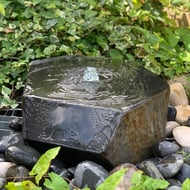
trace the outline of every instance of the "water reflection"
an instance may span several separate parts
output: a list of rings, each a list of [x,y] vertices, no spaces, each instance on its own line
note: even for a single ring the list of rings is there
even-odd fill
[[[145,99],[149,96],[151,96],[155,94],[162,89],[155,87],[154,80],[155,82],[159,79],[154,76],[152,78],[151,75],[153,74],[144,69],[137,63],[119,62],[114,62],[111,60],[103,58],[69,57],[63,57],[62,59],[58,60],[53,59],[49,61],[49,63],[38,65],[35,68],[35,64],[31,66],[31,71],[29,75],[26,89],[28,89],[28,93],[38,96],[44,96],[48,98],[62,99],[63,100],[69,102],[75,101],[75,103],[85,104],[108,107],[116,108],[120,108],[130,106],[141,101]],[[94,67],[98,74],[99,80],[93,82],[84,81],[83,78],[84,72],[87,67]]]

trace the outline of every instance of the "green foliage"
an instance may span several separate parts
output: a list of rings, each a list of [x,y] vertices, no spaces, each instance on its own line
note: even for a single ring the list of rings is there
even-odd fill
[[[37,187],[33,182],[29,180],[24,180],[26,181],[18,182],[8,182],[8,183],[5,188],[7,189],[5,190],[42,190],[42,189],[41,187]]]
[[[62,189],[66,190],[70,190],[68,183],[61,177],[58,175],[52,172],[48,174],[50,178],[51,179],[47,179],[46,177],[44,184],[44,186],[45,186],[50,189],[55,190],[64,190]]]
[[[92,56],[104,56],[116,59],[124,59],[132,61],[139,61],[147,68],[157,74],[169,77],[189,72],[190,49],[189,44],[190,40],[189,29],[180,28],[176,29],[175,25],[167,17],[165,12],[163,12],[163,6],[173,7],[181,5],[188,7],[188,1],[184,4],[182,0],[175,0],[173,4],[167,0],[154,1],[154,0],[141,1],[133,0],[130,1],[126,0],[79,0],[73,1],[69,0],[65,1],[59,0],[17,0],[13,1],[7,0],[2,0],[0,4],[0,50],[0,89],[1,93],[0,102],[0,107],[9,105],[16,106],[9,100],[15,97],[15,92],[23,86],[28,68],[28,64],[31,60],[62,55],[70,55],[74,54]],[[6,95],[2,94],[2,86],[11,89],[11,93]]]
[[[190,179],[188,178],[183,182],[182,186],[182,190],[189,190],[190,188]]]
[[[4,7],[0,2],[0,15],[1,13],[4,17],[5,15],[5,11]]]
[[[124,169],[122,169],[114,173],[107,178],[106,178],[104,182],[97,187],[96,190],[115,190],[115,189],[118,185],[123,177],[123,176],[127,170],[126,168]]]
[[[183,8],[187,10],[190,10],[190,4],[189,0],[172,0],[171,3],[173,5],[178,7]]]
[[[35,181],[38,186],[39,184],[39,183],[42,178],[47,172],[48,170],[52,159],[54,159],[57,155],[60,149],[60,147],[58,147],[50,149],[40,157],[38,161],[34,166],[32,170],[29,174],[30,175],[35,175]]]
[[[132,182],[131,180],[132,185],[130,189],[131,190],[157,190],[166,189],[168,187],[169,183],[167,181],[163,180],[154,179],[150,177],[143,174],[142,171],[138,171],[134,173],[132,177]]]
[[[0,98],[0,107],[5,107],[11,105],[12,108],[15,108],[17,105],[15,101],[16,100],[12,100],[8,97],[11,95],[11,89],[3,85],[2,84],[0,91],[1,89],[0,93],[2,94],[2,98]]]

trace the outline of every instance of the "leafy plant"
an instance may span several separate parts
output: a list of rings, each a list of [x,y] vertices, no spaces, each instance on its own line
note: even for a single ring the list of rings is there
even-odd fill
[[[46,153],[41,156],[38,161],[34,166],[32,170],[29,174],[30,175],[35,175],[35,180],[37,185],[39,185],[40,180],[41,180],[44,175],[45,174],[46,174],[49,168],[51,160],[55,158],[57,155],[60,149],[60,147],[56,147],[56,148],[49,149]]]
[[[169,183],[167,181],[163,180],[154,179],[150,177],[143,174],[142,171],[138,170],[140,171],[135,172],[132,177],[132,185],[130,189],[131,190],[157,190],[166,189],[168,187]]]
[[[52,159],[54,159],[57,155],[60,149],[60,147],[56,147],[51,149],[50,149],[43,154],[39,159],[35,165],[30,173],[30,175],[36,175],[35,178],[35,183],[29,180],[25,180],[21,182],[8,182],[5,187],[6,190],[41,190],[45,187],[49,189],[50,190],[69,190],[70,188],[68,181],[57,174],[53,172],[47,173]],[[132,175],[131,184],[130,190],[158,190],[165,189],[167,188],[169,184],[166,180],[162,180],[154,179],[146,175],[144,175],[142,171],[138,170]],[[96,189],[97,190],[113,190],[118,186],[127,170],[127,168],[125,168],[117,171],[106,178],[103,183],[99,185]],[[183,182],[182,186],[182,190],[189,190],[190,186],[190,179],[187,179]],[[73,185],[74,190],[91,190],[87,187],[83,189],[80,189],[74,186]],[[43,178],[45,179],[41,182],[42,186],[39,186],[39,182]]]
[[[188,178],[183,182],[182,186],[182,190],[189,190],[190,188],[190,179]]]
[[[106,178],[104,182],[97,187],[96,190],[115,190],[115,189],[118,185],[123,177],[123,176],[127,170],[126,168],[124,169],[119,170],[111,175],[107,178]]]
[[[44,184],[44,186],[45,186],[50,189],[55,190],[64,190],[62,189],[66,190],[70,190],[68,183],[64,180],[63,179],[63,178],[56,174],[52,172],[48,174],[50,178],[51,179],[47,179],[46,177]]]
[[[28,64],[31,60],[62,55],[70,55],[74,54],[92,56],[105,56],[120,60],[123,59],[131,61],[139,61],[148,69],[159,75],[166,77],[172,77],[179,74],[189,72],[190,49],[189,44],[190,40],[189,29],[180,28],[176,28],[175,23],[168,19],[166,12],[163,11],[163,6],[175,9],[182,0],[171,4],[171,1],[165,0],[156,1],[152,0],[143,1],[129,0],[78,0],[74,1],[48,0],[17,0],[13,1],[7,0],[2,0],[0,4],[0,71],[0,107],[9,106],[16,106],[10,99],[14,99],[17,91],[23,87],[28,69]],[[6,99],[1,91],[4,87],[9,88],[12,93],[6,93]],[[180,5],[187,6],[187,3]]]
[[[34,166],[29,174],[30,175],[32,176],[35,175],[35,180],[36,184],[29,180],[13,183],[15,182],[10,182],[4,187],[8,190],[41,190],[42,188],[38,186],[39,184],[39,182],[42,178],[47,172],[48,170],[52,159],[54,159],[57,155],[60,149],[60,147],[56,147],[46,151],[39,159]],[[57,179],[61,179],[59,178],[61,177],[55,174],[49,173],[50,180],[51,179],[55,179],[54,184],[60,183],[59,184],[63,185],[66,182],[58,182]],[[50,186],[50,181],[46,180],[47,187],[48,186]]]
[[[48,170],[52,159],[54,159],[57,155],[60,150],[60,147],[54,147],[56,148],[52,148],[47,151],[42,155],[34,166],[29,174],[31,176],[35,175],[35,183],[29,180],[27,180],[20,182],[8,182],[8,184],[4,187],[8,190],[42,190],[42,187],[38,185],[41,179],[42,181],[42,177],[45,177],[45,180],[42,185],[52,190],[69,190],[70,188],[66,180],[65,180],[57,174],[53,172],[47,173]],[[107,178],[97,189],[98,190],[114,190],[116,186],[117,186],[127,169],[123,169],[114,173]],[[82,190],[90,190],[89,188],[85,188]],[[74,187],[77,190],[80,188]]]

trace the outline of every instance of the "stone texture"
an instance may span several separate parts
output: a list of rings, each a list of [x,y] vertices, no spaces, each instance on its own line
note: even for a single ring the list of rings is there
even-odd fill
[[[9,168],[16,165],[15,163],[11,162],[0,162],[0,177],[2,178],[6,177],[6,174]]]
[[[167,117],[167,121],[175,121],[177,112],[176,108],[173,106],[168,106],[168,112]]]
[[[176,143],[167,141],[161,141],[163,142],[158,142],[154,147],[154,152],[156,156],[160,157],[164,157],[168,155],[173,154],[180,150],[180,145],[179,147]]]
[[[190,105],[180,105],[175,107],[177,111],[176,120],[178,122],[182,125],[187,125],[188,118],[190,115]]]
[[[125,64],[115,63],[109,59],[72,56],[61,57],[35,61],[30,64],[30,71],[27,79],[25,91],[23,97],[23,130],[24,138],[31,140],[60,145],[64,147],[80,150],[89,153],[96,154],[101,160],[106,160],[113,165],[116,165],[125,162],[130,162],[134,163],[142,160],[151,154],[151,146],[161,139],[165,137],[165,126],[169,96],[169,85],[157,76],[138,65],[126,63]],[[91,82],[83,81],[83,76],[85,69],[90,66],[95,67],[99,75],[99,81]]]
[[[165,179],[170,178],[176,175],[180,170],[184,162],[183,157],[182,155],[178,154],[173,154],[168,156],[167,156],[162,159],[157,166],[157,167],[161,173],[164,177]]]
[[[29,176],[29,171],[26,167],[22,166],[12,166],[7,170],[6,177],[8,180],[6,181],[12,181],[17,182],[25,180],[27,180],[27,176],[29,180],[30,179]]]
[[[180,83],[174,83],[170,85],[170,104],[173,106],[184,105],[188,105],[189,103],[188,104],[188,99],[186,93],[182,84]]]
[[[138,168],[144,172],[145,174],[155,179],[164,179],[164,178],[158,169],[153,162],[149,161],[144,161],[138,165]]]
[[[181,181],[182,184],[185,180],[185,179],[190,178],[190,165],[185,163],[184,163],[182,167],[176,177],[177,177],[177,179]]]
[[[182,186],[181,181],[180,181],[177,179],[169,178],[171,179],[167,179],[167,181],[168,181],[170,185],[168,186],[176,186],[181,187]]]
[[[23,144],[14,144],[16,145],[9,146],[6,150],[5,155],[7,160],[14,162],[18,164],[23,164],[24,166],[33,167],[34,164],[36,163],[40,156],[40,153],[38,151],[31,147]]]
[[[175,121],[168,121],[166,124],[166,136],[168,137],[172,136],[172,133],[173,129],[181,125],[177,122]]]
[[[166,189],[168,190],[181,190],[181,187],[177,186],[171,186]]]
[[[108,173],[102,166],[97,164],[97,163],[90,161],[84,161],[80,163],[79,163],[76,168],[74,176],[74,183],[77,187],[81,188],[88,187],[92,190],[95,190],[99,184],[100,185],[108,176]]]
[[[20,117],[18,117],[14,119],[9,122],[9,127],[15,130],[21,131],[22,129],[22,118]]]
[[[1,141],[0,139],[0,152],[4,153],[6,151],[7,147],[17,144],[22,144],[24,143],[23,136],[21,132],[15,132],[11,134],[3,137]]]
[[[1,177],[0,178],[0,189],[4,190],[4,187],[6,183],[6,179]]]
[[[190,145],[190,128],[185,126],[181,126],[176,128],[173,130],[173,135],[177,143],[183,147],[189,147]]]

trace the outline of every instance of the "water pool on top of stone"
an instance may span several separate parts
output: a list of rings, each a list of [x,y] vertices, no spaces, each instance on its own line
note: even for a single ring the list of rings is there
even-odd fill
[[[165,86],[157,85],[160,77],[153,77],[152,73],[146,70],[136,63],[126,63],[103,58],[88,58],[75,56],[73,57],[69,57],[65,56],[64,58],[55,60],[48,64],[48,62],[44,63],[43,62],[39,65],[34,62],[31,66],[31,71],[29,74],[26,88],[26,92],[33,95],[46,97],[51,99],[60,99],[65,100],[68,104],[73,102],[80,104],[85,104],[110,108],[125,109],[129,106],[134,105],[155,94],[166,87]],[[94,67],[96,70],[99,77],[99,81],[92,82],[84,81],[83,76],[87,67]]]
[[[35,61],[30,64],[30,70],[27,78],[26,85],[23,96],[23,134],[25,139],[42,142],[60,145],[65,148],[79,150],[86,153],[86,152],[94,154],[102,160],[107,161],[111,164],[115,165],[124,161],[136,162],[150,155],[151,151],[151,145],[164,137],[164,131],[163,127],[166,119],[167,105],[169,94],[169,85],[157,76],[144,68],[139,64],[112,60],[101,57],[69,56],[59,57]]]

